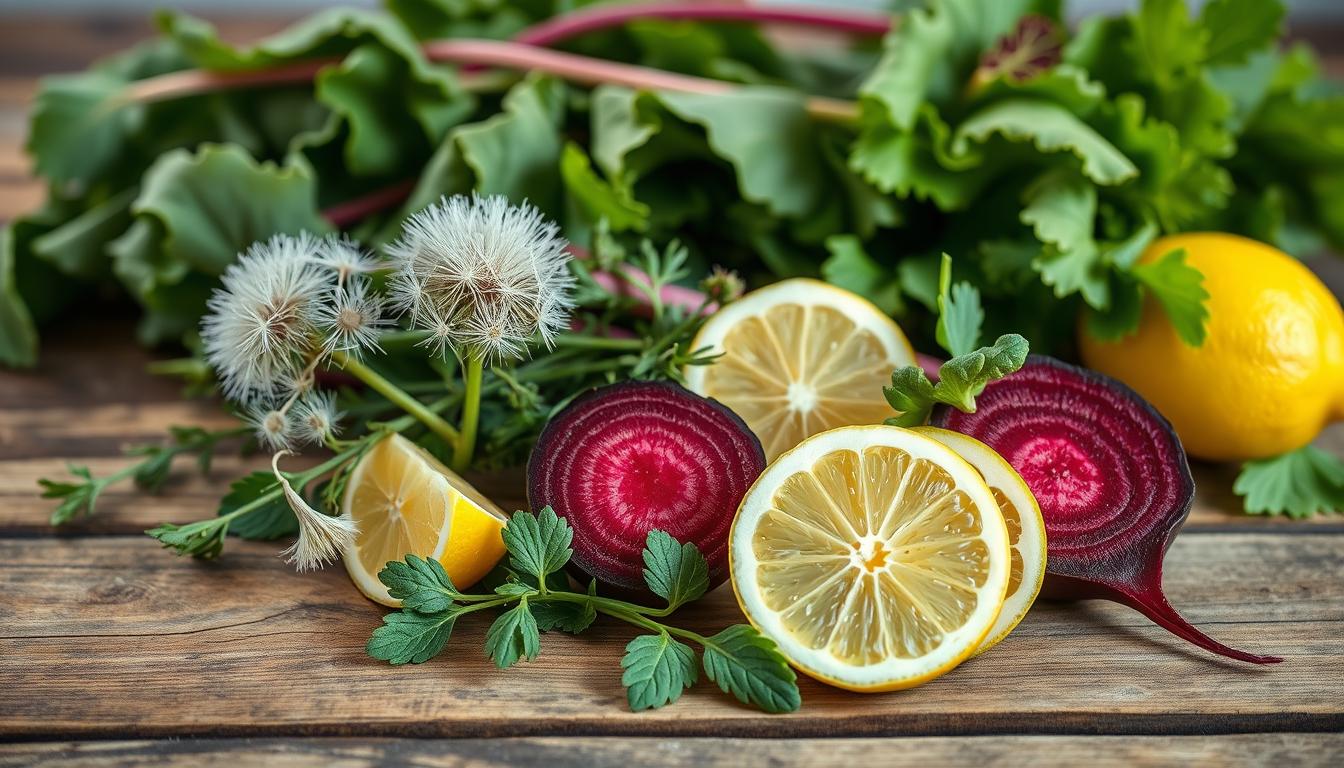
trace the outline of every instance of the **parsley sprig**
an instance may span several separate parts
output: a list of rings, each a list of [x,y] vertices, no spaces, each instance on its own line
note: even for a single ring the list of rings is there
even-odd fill
[[[1278,515],[1283,514],[1293,518],[1306,518],[1314,515],[1344,512],[1344,459],[1308,444],[1300,449],[1277,456],[1245,463],[1234,484],[1234,491],[1244,497],[1245,511],[1250,514]]]
[[[172,426],[166,443],[133,446],[125,451],[128,455],[142,457],[138,461],[104,477],[94,477],[87,466],[68,464],[68,472],[77,478],[73,481],[44,478],[38,480],[43,489],[42,498],[61,500],[50,519],[52,526],[65,524],[80,516],[88,516],[94,513],[98,497],[109,487],[131,478],[137,487],[150,492],[158,491],[168,479],[174,460],[182,455],[194,455],[201,472],[207,474],[219,442],[245,435],[250,431],[246,426],[213,431],[197,427]]]
[[[589,627],[599,612],[648,631],[631,640],[621,661],[623,683],[632,711],[669,705],[699,679],[694,644],[702,648],[701,663],[705,676],[740,701],[772,713],[796,711],[801,702],[795,674],[773,642],[751,627],[739,623],[709,637],[658,621],[705,593],[709,585],[707,562],[693,544],[679,542],[663,531],[650,531],[643,554],[645,581],[652,592],[666,601],[666,607],[649,607],[597,595],[595,581],[582,593],[570,591],[562,570],[571,557],[572,528],[548,506],[539,513],[517,512],[505,527],[503,537],[509,556],[508,579],[490,594],[465,594],[457,590],[439,562],[410,555],[403,561],[389,562],[378,576],[392,597],[402,601],[402,611],[388,614],[367,643],[369,656],[395,664],[423,663],[443,651],[459,618],[478,611],[503,608],[486,633],[486,652],[500,670],[538,657],[542,632],[557,630],[578,634]]]

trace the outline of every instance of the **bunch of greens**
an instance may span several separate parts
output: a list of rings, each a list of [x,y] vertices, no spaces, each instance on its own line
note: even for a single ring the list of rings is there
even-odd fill
[[[704,675],[740,701],[772,713],[795,711],[801,703],[794,673],[773,642],[748,625],[735,625],[709,637],[665,624],[658,620],[703,595],[709,585],[707,561],[692,543],[681,544],[663,531],[650,531],[643,554],[648,590],[668,603],[660,609],[598,596],[594,580],[584,592],[571,592],[562,570],[570,558],[573,530],[547,506],[538,513],[515,512],[502,532],[510,559],[506,578],[489,594],[459,593],[437,560],[408,556],[404,562],[390,562],[378,575],[392,597],[402,601],[402,611],[386,615],[366,645],[369,656],[395,664],[423,663],[443,651],[459,618],[479,610],[500,610],[486,634],[486,652],[500,670],[539,655],[541,633],[556,630],[577,634],[587,630],[599,614],[617,618],[648,632],[630,641],[620,664],[631,710],[653,709],[673,702],[698,679],[696,651],[683,640],[701,646]]]
[[[228,46],[205,23],[176,13],[159,16],[160,38],[80,73],[46,80],[35,105],[28,148],[50,194],[41,210],[11,222],[0,239],[0,363],[30,366],[38,354],[37,328],[86,292],[111,283],[141,305],[140,340],[193,345],[206,298],[238,252],[271,234],[343,230],[375,249],[390,241],[405,218],[445,195],[474,191],[531,201],[592,255],[595,290],[628,253],[643,258],[640,242],[681,239],[685,252],[658,290],[608,293],[627,320],[667,288],[725,265],[756,284],[787,276],[816,275],[871,298],[927,348],[938,335],[940,253],[956,253],[956,279],[978,287],[985,338],[1019,330],[1039,352],[1069,357],[1080,310],[1094,333],[1115,338],[1135,329],[1144,295],[1156,298],[1189,344],[1202,343],[1206,313],[1201,275],[1178,252],[1139,267],[1138,255],[1162,233],[1210,229],[1247,234],[1299,255],[1344,243],[1344,141],[1327,127],[1344,119],[1344,94],[1321,78],[1309,49],[1277,45],[1284,14],[1280,0],[1211,0],[1192,18],[1183,0],[1142,0],[1129,15],[1091,18],[1072,36],[1061,22],[1061,0],[924,0],[893,24],[881,17],[866,25],[816,12],[814,25],[852,32],[849,44],[799,45],[761,33],[768,8],[743,7],[737,23],[693,20],[690,2],[676,20],[653,18],[636,3],[388,0],[386,12],[330,9],[252,47]],[[662,376],[695,354],[669,338],[690,315],[611,338],[608,307],[596,306],[570,348],[535,361],[527,379],[496,371],[481,416],[485,463],[518,463],[544,415],[582,384],[623,371]],[[1252,471],[1241,487],[1260,499],[1292,470],[1330,481],[1309,456]],[[440,373],[392,354],[383,375],[413,387],[435,386]],[[1256,508],[1300,510],[1277,493]],[[949,384],[920,398],[965,400]]]

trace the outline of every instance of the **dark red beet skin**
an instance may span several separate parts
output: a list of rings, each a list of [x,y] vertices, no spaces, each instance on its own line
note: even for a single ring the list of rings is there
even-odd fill
[[[765,468],[765,458],[760,442],[738,416],[723,405],[668,382],[626,382],[593,390],[577,398],[546,425],[528,461],[529,502],[534,510],[549,505],[574,528],[572,561],[577,568],[606,584],[626,590],[644,591],[642,550],[649,530],[663,530],[682,542],[693,542],[708,560],[712,587],[726,579],[728,534],[735,512],[749,486]]]
[[[1047,532],[1048,566],[1043,596],[1078,599],[1107,599],[1131,606],[1174,634],[1215,653],[1251,663],[1274,663],[1282,659],[1245,653],[1216,642],[1190,624],[1168,603],[1162,591],[1162,563],[1166,550],[1191,509],[1195,487],[1182,446],[1170,424],[1132,389],[1109,377],[1043,356],[1030,356],[1021,370],[986,386],[973,414],[946,407],[934,413],[933,424],[978,438],[994,449],[1020,473],[1041,506]]]

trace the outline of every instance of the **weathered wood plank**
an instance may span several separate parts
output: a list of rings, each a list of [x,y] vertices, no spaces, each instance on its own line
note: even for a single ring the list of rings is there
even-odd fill
[[[420,736],[649,735],[778,737],[1082,732],[1162,734],[1344,730],[1339,694],[1344,677],[1344,535],[1210,534],[1180,538],[1168,557],[1167,591],[1189,619],[1226,643],[1287,657],[1281,666],[1260,668],[1225,661],[1184,645],[1126,608],[1105,603],[1041,605],[1002,646],[930,685],[892,695],[860,696],[803,680],[804,710],[793,716],[766,716],[740,706],[704,684],[667,709],[635,714],[626,711],[617,663],[631,630],[606,620],[581,637],[546,635],[540,659],[506,672],[496,672],[481,652],[486,620],[460,623],[447,655],[424,665],[393,668],[366,658],[363,647],[382,610],[360,597],[339,567],[301,577],[279,562],[276,544],[231,542],[229,554],[214,564],[176,559],[142,538],[0,539],[0,681],[0,739],[205,735],[415,735]],[[742,619],[727,586],[676,618],[679,624],[707,633]]]
[[[748,754],[753,765],[862,765],[880,760],[881,766],[976,765],[1031,765],[1040,768],[1071,768],[1084,764],[1097,768],[1170,765],[1219,766],[1321,766],[1337,764],[1344,758],[1344,734],[1245,734],[1241,735],[1156,737],[1012,736],[891,738],[887,739],[721,739],[580,737],[576,738],[428,739],[247,739],[19,744],[0,747],[0,766],[91,768],[128,765],[187,766],[230,768],[237,765],[361,767],[394,764],[436,768],[510,766],[529,768],[558,768],[571,765],[598,768],[685,766],[737,768]]]

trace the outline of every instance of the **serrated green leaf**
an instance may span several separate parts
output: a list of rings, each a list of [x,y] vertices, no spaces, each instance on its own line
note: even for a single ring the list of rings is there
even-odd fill
[[[389,561],[378,574],[379,581],[388,588],[389,596],[400,601],[403,609],[428,614],[437,613],[450,610],[460,593],[453,584],[449,576],[436,558],[422,558],[409,553],[403,561]]]
[[[891,386],[883,388],[884,395],[888,402],[900,415],[886,419],[886,424],[905,427],[920,426],[927,422],[934,403],[934,386],[920,367],[912,365],[893,370]]]
[[[540,638],[538,626],[525,597],[518,605],[500,615],[486,632],[486,653],[500,669],[508,668],[520,659],[533,660],[539,654]]]
[[[644,578],[652,592],[668,601],[670,609],[674,610],[680,606],[698,599],[705,593],[709,585],[708,565],[704,557],[692,542],[680,543],[668,533],[660,530],[653,530],[648,533],[643,554]]]
[[[936,325],[936,340],[950,355],[955,356],[976,350],[984,318],[984,312],[980,304],[979,291],[971,284],[964,281],[951,285],[952,259],[944,253],[940,265],[938,307],[939,313]]]
[[[1317,514],[1344,512],[1344,459],[1309,445],[1300,449],[1275,457],[1245,463],[1233,486],[1234,492],[1245,498],[1245,511],[1251,514],[1286,515],[1295,518],[1305,518]]]
[[[629,189],[599,177],[593,169],[588,157],[582,148],[570,141],[565,146],[560,163],[560,171],[568,194],[583,210],[589,222],[594,224],[605,218],[611,232],[635,231],[640,232],[647,230],[650,212],[649,207],[633,198]]]
[[[1056,296],[1061,298],[1080,292],[1085,300],[1093,308],[1104,309],[1109,303],[1107,270],[1093,235],[1097,206],[1097,189],[1084,179],[1068,174],[1052,174],[1036,183],[1027,193],[1027,205],[1020,215],[1021,221],[1033,228],[1037,238],[1048,246],[1046,252],[1033,263],[1045,283],[1053,288]]]
[[[462,162],[473,173],[475,190],[485,195],[503,195],[518,201],[525,199],[554,217],[560,214],[561,181],[557,172],[563,146],[560,128],[567,85],[556,79],[539,76],[531,76],[512,88],[505,96],[501,111],[486,120],[458,127],[452,134]]]
[[[523,511],[516,512],[503,529],[502,535],[514,569],[540,581],[563,568],[572,555],[571,543],[574,532],[566,521],[558,517],[550,506],[545,506],[539,514]]]
[[[826,239],[825,246],[830,255],[821,267],[822,276],[827,282],[863,296],[872,302],[884,313],[895,314],[902,312],[904,308],[899,279],[895,269],[887,269],[867,254],[860,239],[853,235],[835,235]]]
[[[993,346],[979,349],[953,358],[942,365],[939,372],[939,382],[933,387],[932,400],[955,407],[965,412],[975,412],[975,399],[989,382],[1003,377],[1021,368],[1029,352],[1029,345],[1025,338],[1016,334],[1006,334],[998,338]]]
[[[748,625],[734,625],[707,639],[704,646],[703,665],[707,677],[743,703],[754,705],[769,713],[795,712],[801,704],[795,673],[777,649],[775,643]]]
[[[1186,262],[1187,255],[1183,248],[1168,253],[1153,261],[1132,267],[1131,273],[1162,306],[1177,334],[1187,345],[1197,347],[1202,345],[1207,334],[1206,325],[1210,314],[1205,304],[1210,296],[1203,286],[1204,276],[1200,271]]]
[[[626,688],[629,705],[632,711],[663,707],[678,699],[683,691],[695,683],[698,677],[695,654],[692,648],[674,639],[664,631],[656,635],[645,635],[634,638],[627,646],[621,664],[623,670],[622,683]]]
[[[419,664],[429,660],[440,653],[450,638],[458,613],[455,609],[427,614],[407,610],[388,614],[383,617],[384,625],[374,630],[366,646],[366,651],[370,657],[398,665],[409,663]]]
[[[276,494],[274,499],[230,522],[228,531],[244,539],[255,540],[273,540],[298,533],[298,521],[282,494]],[[267,493],[276,491],[280,486],[271,472],[254,472],[234,482],[230,487],[230,491],[220,501],[218,516],[227,515]]]
[[[994,134],[1014,142],[1028,142],[1044,154],[1067,152],[1076,157],[1085,176],[1097,184],[1116,185],[1137,175],[1139,170],[1124,154],[1087,124],[1062,106],[1028,99],[1012,99],[995,103],[971,115],[958,126],[951,145],[951,152],[956,156],[975,157],[981,152],[975,145],[985,143]]]
[[[1203,59],[1210,64],[1238,64],[1244,62],[1249,55],[1272,46],[1280,35],[1285,12],[1284,5],[1276,0],[1210,0],[1202,9],[1200,23],[1208,36]]]

